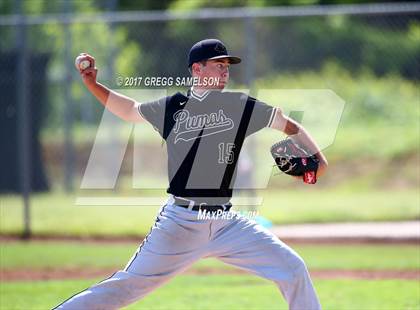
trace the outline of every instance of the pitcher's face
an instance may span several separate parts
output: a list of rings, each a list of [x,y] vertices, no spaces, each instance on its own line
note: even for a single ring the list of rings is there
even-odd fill
[[[193,76],[199,77],[201,81],[213,79],[214,80],[219,82],[207,86],[202,84],[201,88],[216,89],[223,89],[229,81],[229,70],[230,64],[228,58],[223,58],[221,59],[215,59],[207,60],[204,64],[198,63],[194,64],[192,69],[193,71]]]

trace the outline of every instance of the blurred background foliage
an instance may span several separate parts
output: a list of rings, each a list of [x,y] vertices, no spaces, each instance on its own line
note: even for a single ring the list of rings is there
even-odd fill
[[[355,157],[375,158],[385,166],[394,158],[414,158],[418,170],[419,126],[419,93],[420,17],[418,13],[402,14],[309,16],[303,17],[266,17],[223,19],[177,19],[166,21],[125,22],[63,23],[59,21],[27,26],[28,48],[31,54],[47,54],[50,59],[46,69],[48,80],[46,111],[42,129],[42,143],[50,175],[54,180],[62,178],[62,158],[59,154],[63,143],[63,116],[65,112],[63,88],[70,88],[73,117],[72,131],[78,163],[76,167],[81,175],[104,110],[85,89],[72,66],[71,73],[67,74],[74,58],[81,52],[88,52],[95,56],[100,80],[115,89],[115,76],[189,76],[186,66],[187,53],[192,43],[207,37],[221,38],[233,53],[244,57],[243,65],[232,68],[232,86],[238,88],[251,87],[255,90],[266,88],[287,89],[331,89],[347,102],[335,143],[326,151],[334,162],[346,162],[351,166]],[[200,0],[190,1],[181,0],[147,1],[112,0],[58,1],[24,0],[22,10],[28,17],[43,14],[68,13],[76,14],[166,10],[174,14],[206,8],[263,7],[300,5],[347,4],[355,1],[316,1],[310,0],[278,1],[269,0],[241,1],[237,0],[221,1]],[[0,26],[0,53],[16,50],[16,26]],[[14,0],[2,0],[0,4],[0,14],[5,16],[17,13]],[[411,177],[413,187],[418,185],[418,178]],[[253,68],[251,81],[247,69]],[[281,102],[270,103],[281,107]],[[71,59],[65,59],[67,51]],[[370,1],[356,1],[363,4]]]

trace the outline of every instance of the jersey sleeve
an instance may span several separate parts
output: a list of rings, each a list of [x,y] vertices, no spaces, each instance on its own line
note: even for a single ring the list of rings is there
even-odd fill
[[[253,107],[247,132],[247,136],[248,135],[252,134],[266,127],[270,127],[272,124],[277,110],[273,107],[252,97],[249,97],[248,104],[251,103]]]
[[[166,109],[167,105],[167,101],[168,97],[165,97],[158,100],[145,103],[140,103],[138,106],[138,111],[141,116],[153,126],[155,130],[159,132],[162,137],[163,134],[164,126]]]

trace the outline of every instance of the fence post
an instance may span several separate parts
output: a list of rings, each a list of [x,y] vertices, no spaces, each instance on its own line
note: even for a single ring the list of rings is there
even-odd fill
[[[66,192],[70,192],[73,190],[74,164],[74,151],[72,131],[73,119],[73,106],[70,92],[72,81],[72,71],[74,67],[71,51],[71,41],[72,39],[70,29],[71,25],[68,19],[63,25],[64,29],[64,50],[65,78],[63,82],[64,108],[64,188]],[[71,1],[63,1],[64,12],[70,13],[71,9]]]
[[[26,33],[27,31],[25,21],[25,17],[22,6],[22,1],[17,1],[15,9],[19,16],[20,20],[19,25],[17,28],[16,45],[18,53],[17,76],[18,78],[16,90],[17,92],[18,110],[19,164],[19,170],[20,188],[23,199],[23,220],[24,226],[22,236],[25,240],[31,237],[30,213],[30,199],[32,172],[31,161],[30,162],[31,155],[30,132],[31,128],[30,113],[29,95],[28,91],[30,86],[28,82],[29,77],[28,62],[28,57]]]

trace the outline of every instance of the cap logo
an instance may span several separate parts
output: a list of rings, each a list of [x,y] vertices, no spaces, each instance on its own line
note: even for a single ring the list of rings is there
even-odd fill
[[[214,48],[214,50],[220,53],[227,54],[226,48],[222,45],[219,43],[217,43]]]

